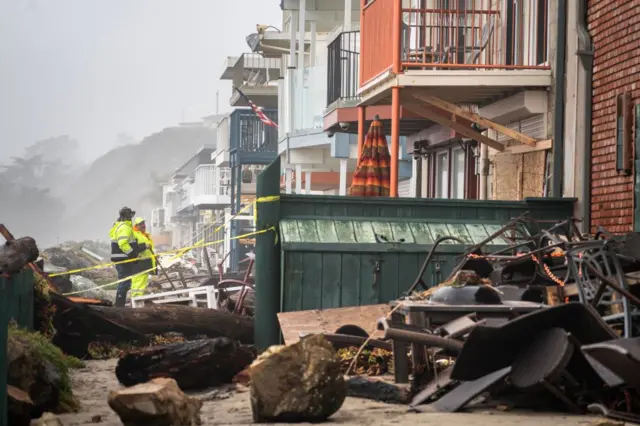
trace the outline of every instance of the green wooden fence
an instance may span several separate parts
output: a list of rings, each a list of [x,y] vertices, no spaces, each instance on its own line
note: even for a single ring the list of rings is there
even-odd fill
[[[33,296],[34,286],[34,276],[32,270],[26,270],[8,280],[4,278],[0,277],[0,426],[8,426],[7,413],[7,396],[6,392],[7,384],[7,344],[8,324],[13,318],[20,327],[32,329],[34,316],[33,308],[34,302]]]
[[[505,201],[346,197],[280,194],[280,162],[279,158],[259,175],[257,185],[258,206],[257,229],[276,228],[278,239],[270,232],[259,235],[256,240],[256,345],[261,348],[280,342],[280,333],[277,312],[383,303],[387,303],[401,295],[413,281],[426,254],[440,235],[455,235],[468,244],[478,242],[514,217],[528,211],[534,219],[556,221],[572,216],[575,199],[531,198],[520,201]],[[425,276],[427,282],[436,283],[448,274],[455,263],[455,257],[464,251],[465,245],[444,244],[438,248],[437,258]],[[389,243],[376,242],[374,233],[388,238]]]

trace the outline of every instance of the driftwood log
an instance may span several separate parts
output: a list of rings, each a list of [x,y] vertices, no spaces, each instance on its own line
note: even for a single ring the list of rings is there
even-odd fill
[[[227,337],[232,340],[236,340],[246,344],[253,344],[254,322],[252,318],[232,314],[218,310],[179,306],[161,305],[156,306],[131,309],[129,308],[91,307],[90,309],[100,313],[103,317],[144,334],[158,335],[170,332],[180,333],[187,337],[206,336],[210,338],[221,337]]]
[[[39,250],[34,239],[30,237],[25,237],[8,241],[4,244],[0,246],[0,274],[6,274],[10,275],[15,274],[21,271],[23,267],[29,263],[36,261],[39,255]]]
[[[100,341],[109,342],[114,344],[121,342],[143,344],[148,343],[148,338],[143,334],[123,324],[116,323],[99,312],[81,303],[76,303],[64,296],[54,292],[50,292],[51,302],[55,309],[53,323],[56,333],[53,338],[53,343],[66,353],[84,359],[88,354],[87,349],[90,342]]]
[[[146,382],[154,378],[163,377],[173,378],[182,390],[199,389],[232,382],[235,375],[245,369],[254,359],[256,354],[254,350],[248,347],[240,345],[227,338],[222,338],[206,339],[144,349],[126,354],[119,361],[115,371],[117,379],[125,386],[130,386]]]

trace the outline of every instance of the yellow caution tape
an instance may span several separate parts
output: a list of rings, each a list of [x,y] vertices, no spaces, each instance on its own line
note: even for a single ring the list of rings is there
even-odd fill
[[[258,216],[257,211],[257,204],[259,203],[263,203],[279,201],[281,196],[277,195],[273,195],[275,196],[270,196],[260,197],[255,200],[253,204],[254,208],[254,223],[257,225]]]
[[[107,284],[73,292],[63,294],[64,296],[68,296],[86,292],[99,289],[106,287],[112,286],[131,279],[136,276],[143,274],[147,274],[157,269],[154,267],[138,273],[133,275]],[[270,227],[270,228],[258,231],[256,231],[230,238],[231,240],[242,239],[246,238],[250,236],[259,235],[272,231],[275,231],[275,227]],[[223,239],[218,241],[210,242],[202,245],[203,248],[209,245],[218,244],[224,241]],[[141,258],[134,260],[139,260],[143,258]]]
[[[167,251],[148,256],[133,258],[135,259],[128,259],[121,261],[105,263],[88,267],[48,275],[52,278],[55,277],[75,274],[92,270],[105,269],[120,264],[124,264],[146,259],[156,258],[160,256],[169,254],[178,253],[170,260],[174,260],[182,256],[192,249],[204,247],[205,239],[201,239],[193,245],[177,249]],[[229,219],[232,220],[243,212],[249,209],[254,204],[250,204],[244,207]],[[225,222],[216,228],[212,233],[216,233],[230,224],[230,222]],[[206,245],[219,244],[225,240],[221,240],[209,243]],[[200,232],[204,232],[216,224],[214,224]]]

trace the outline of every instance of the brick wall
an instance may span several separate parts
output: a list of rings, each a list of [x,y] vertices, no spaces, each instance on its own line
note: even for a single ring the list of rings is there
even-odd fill
[[[621,233],[631,231],[633,227],[633,213],[634,203],[633,176],[623,176],[616,171],[616,150],[615,145],[616,123],[616,96],[625,92],[631,92],[634,103],[640,102],[640,0],[590,0],[588,4],[588,15],[589,29],[594,45],[592,147],[591,229],[604,225],[610,232]]]

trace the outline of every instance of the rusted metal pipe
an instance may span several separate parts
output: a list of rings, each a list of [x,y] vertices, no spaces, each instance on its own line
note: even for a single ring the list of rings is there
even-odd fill
[[[424,332],[411,331],[390,327],[385,329],[383,338],[411,343],[423,344],[428,346],[446,349],[459,353],[462,349],[463,343],[457,340],[437,336]]]

